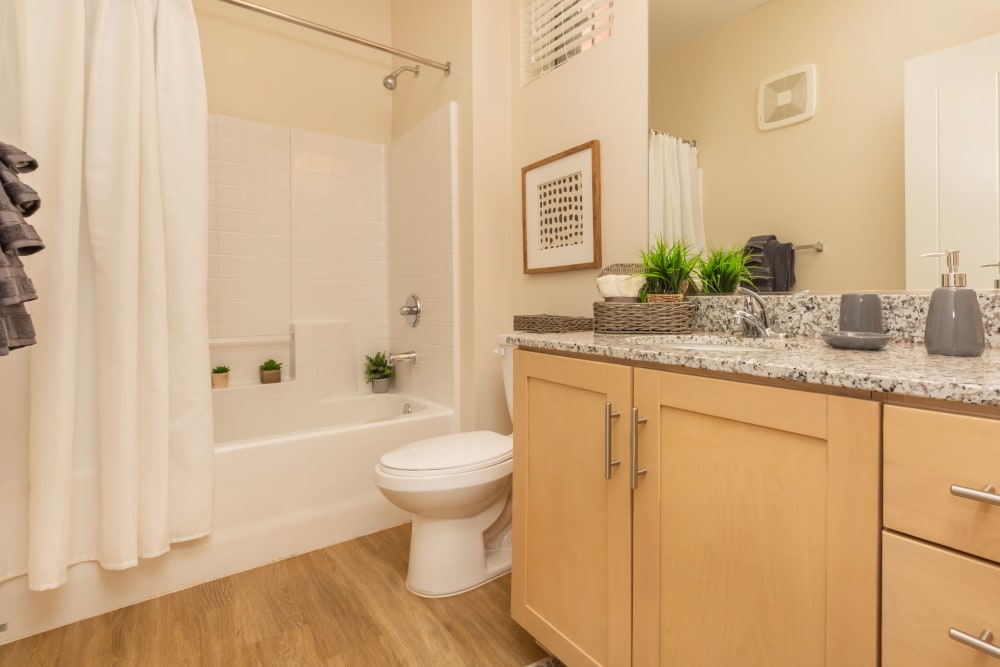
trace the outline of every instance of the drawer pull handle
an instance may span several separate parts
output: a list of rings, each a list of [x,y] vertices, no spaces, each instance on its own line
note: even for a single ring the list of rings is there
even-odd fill
[[[612,412],[612,406],[611,402],[605,402],[605,409],[604,421],[605,429],[605,445],[604,468],[604,478],[610,481],[612,474],[612,467],[622,464],[620,460],[611,460],[611,446],[612,434],[611,419],[621,417],[620,412]]]
[[[968,499],[993,505],[1000,506],[1000,495],[996,494],[994,486],[988,483],[982,490],[978,490],[956,485],[951,485],[950,489],[952,495]]]
[[[984,630],[978,638],[963,632],[954,628],[949,628],[949,637],[953,640],[970,647],[997,659],[1000,659],[1000,648],[991,643],[993,639],[993,633],[988,630]]]

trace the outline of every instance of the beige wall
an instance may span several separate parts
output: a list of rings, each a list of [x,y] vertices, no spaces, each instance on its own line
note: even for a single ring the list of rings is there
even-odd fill
[[[705,37],[681,47],[651,66],[650,126],[697,141],[704,175],[705,215],[708,243],[737,244],[754,234],[775,233],[780,239],[797,243],[825,242],[826,253],[797,253],[795,289],[824,291],[904,288],[903,60],[991,34],[1000,27],[1000,6],[992,0],[877,0],[774,0]],[[816,117],[803,123],[765,132],[756,127],[756,91],[760,79],[805,63],[816,63],[818,86]]]
[[[393,95],[380,84],[383,77],[390,71],[390,55],[214,0],[194,0],[201,38],[210,112],[273,124],[312,130],[360,140],[389,143]],[[390,0],[270,0],[262,5],[381,43],[390,43]]]
[[[510,3],[511,113],[513,185],[511,197],[517,206],[507,228],[510,240],[506,247],[505,277],[496,288],[513,290],[513,310],[519,314],[541,313],[590,316],[597,293],[595,283],[599,269],[528,275],[523,274],[520,170],[524,166],[595,138],[601,142],[601,167],[603,264],[635,261],[647,235],[647,176],[646,169],[648,2],[644,0],[615,3],[615,36],[524,87],[520,86],[517,3]]]
[[[463,266],[468,267],[462,287],[469,291],[473,307],[469,336],[463,338],[463,353],[474,364],[475,374],[464,378],[463,394],[468,413],[464,426],[509,433],[511,425],[503,392],[501,359],[491,352],[497,346],[496,335],[512,329],[513,296],[507,278],[511,268],[511,258],[521,237],[511,229],[511,217],[518,208],[511,195],[511,89],[508,84],[511,77],[511,62],[508,56],[511,44],[508,28],[509,3],[481,0],[473,3],[472,31],[474,44],[473,65],[475,76],[473,82],[474,149],[473,168],[473,223],[470,235],[462,238]]]

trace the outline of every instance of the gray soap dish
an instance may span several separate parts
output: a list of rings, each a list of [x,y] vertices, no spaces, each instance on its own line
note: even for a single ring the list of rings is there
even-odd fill
[[[843,331],[821,332],[821,338],[829,345],[835,348],[859,350],[879,350],[885,347],[891,339],[890,335],[882,333]]]

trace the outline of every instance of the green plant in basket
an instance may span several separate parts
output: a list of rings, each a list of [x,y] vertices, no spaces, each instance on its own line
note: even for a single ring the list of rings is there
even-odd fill
[[[646,279],[646,285],[639,295],[644,301],[647,294],[682,294],[686,288],[691,276],[699,262],[699,256],[693,253],[691,246],[686,240],[679,239],[667,245],[661,237],[657,237],[651,248],[639,251],[643,270],[642,274]]]
[[[230,372],[230,367],[223,365],[212,368],[212,374],[222,374]]]
[[[695,272],[701,283],[701,292],[708,294],[733,294],[741,284],[752,285],[752,277],[747,264],[752,256],[746,252],[744,247],[736,245],[728,249],[720,247],[709,249],[704,257],[699,257]]]
[[[374,356],[365,355],[366,362],[365,367],[365,375],[367,383],[377,379],[390,379],[394,377],[394,369],[389,363],[387,355],[383,352],[379,352]]]
[[[273,359],[268,359],[259,366],[261,371],[267,371],[280,370],[283,364]]]

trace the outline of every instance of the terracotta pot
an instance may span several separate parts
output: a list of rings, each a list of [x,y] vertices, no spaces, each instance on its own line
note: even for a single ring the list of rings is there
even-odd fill
[[[374,394],[375,393],[384,393],[388,392],[389,386],[389,378],[378,378],[371,381]]]
[[[223,373],[212,373],[212,389],[224,388],[228,388],[229,374],[230,373],[227,372]]]
[[[281,372],[280,368],[275,370],[260,370],[260,380],[262,384],[279,383],[281,380]]]

